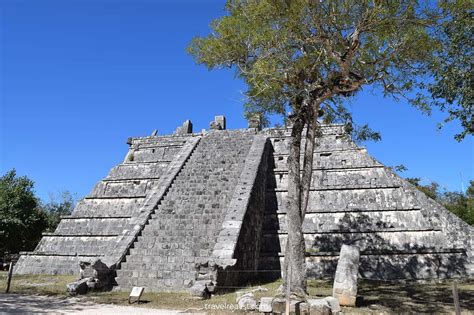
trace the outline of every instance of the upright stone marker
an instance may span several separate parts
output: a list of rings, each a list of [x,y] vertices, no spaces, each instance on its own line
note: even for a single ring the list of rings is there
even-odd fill
[[[190,120],[186,120],[183,124],[183,125],[178,127],[175,132],[174,134],[177,135],[184,135],[193,133],[193,125],[191,121]]]
[[[340,305],[347,306],[355,306],[357,293],[357,281],[359,265],[360,251],[357,246],[342,245],[338,262],[333,289],[333,296],[338,299]]]
[[[215,122],[220,126],[220,130],[226,130],[226,120],[225,116],[219,115],[220,116],[215,116]]]
[[[226,128],[226,121],[225,116],[219,115],[220,116],[215,116],[214,120],[210,122],[210,129],[213,130],[225,130]]]
[[[262,115],[258,113],[255,113],[248,118],[248,128],[254,128],[258,130],[261,130],[262,128]]]

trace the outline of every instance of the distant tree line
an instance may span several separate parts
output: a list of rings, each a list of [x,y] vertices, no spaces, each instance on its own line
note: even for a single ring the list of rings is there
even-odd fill
[[[54,231],[59,223],[61,215],[70,215],[75,205],[76,201],[70,192],[66,191],[62,192],[58,197],[50,196],[50,202],[44,203],[35,195],[34,188],[34,182],[26,176],[17,176],[15,169],[12,169],[4,175],[0,177],[0,259],[12,254],[16,254],[22,251],[30,251],[34,249],[41,238],[43,232],[47,232]]]
[[[459,192],[442,190],[439,184],[433,181],[427,184],[423,185],[420,178],[405,178],[413,185],[427,196],[441,204],[447,209],[469,224],[474,226],[474,180],[471,180],[466,192]]]

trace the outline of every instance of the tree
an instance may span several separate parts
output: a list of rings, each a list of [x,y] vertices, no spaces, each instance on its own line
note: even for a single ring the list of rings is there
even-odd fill
[[[438,56],[430,66],[433,73],[434,81],[428,85],[428,89],[435,100],[434,104],[440,107],[441,110],[448,112],[448,116],[444,122],[455,120],[461,121],[462,131],[454,137],[459,141],[465,138],[469,134],[474,134],[474,93],[472,88],[474,85],[473,69],[474,51],[474,2],[470,1],[456,0],[458,1],[447,1],[441,4],[447,18],[441,22],[441,27],[437,29],[438,35],[440,39],[440,45],[436,52]]]
[[[445,191],[441,191],[439,184],[433,181],[424,185],[419,182],[421,182],[420,178],[407,178],[407,180],[415,186],[419,190],[423,192],[427,196],[443,205],[447,209],[469,224],[474,226],[474,180],[470,180],[470,185],[466,191],[467,192]]]
[[[288,167],[289,171],[287,207],[288,225],[288,238],[283,269],[285,286],[289,286],[293,293],[302,294],[306,293],[305,247],[302,226],[306,211],[312,175],[313,155],[318,126],[317,122],[321,107],[328,114],[345,112],[343,100],[356,94],[364,85],[381,89],[385,95],[397,98],[406,98],[411,104],[428,113],[431,104],[427,96],[424,81],[430,73],[428,65],[434,61],[436,48],[440,46],[440,40],[435,31],[443,12],[429,3],[412,0],[389,1],[309,0],[228,0],[225,7],[228,14],[213,21],[211,25],[212,31],[207,37],[194,38],[188,49],[199,64],[204,64],[210,69],[221,67],[235,68],[237,76],[247,83],[247,102],[245,106],[247,114],[258,113],[265,115],[273,113],[281,114],[292,126]],[[304,153],[302,166],[300,162],[300,153]],[[291,278],[285,276],[291,267]]]
[[[439,190],[441,186],[437,183],[433,181],[426,185],[422,185],[421,182],[420,184],[421,180],[420,178],[407,178],[405,179],[417,188],[417,189],[421,191],[430,198],[434,200],[438,200],[440,196]]]
[[[444,192],[441,199],[439,201],[443,206],[463,220],[470,225],[474,225],[474,197],[461,192]]]
[[[17,177],[15,169],[13,169],[0,178],[0,256],[4,256],[6,253],[15,254],[23,250],[33,250],[40,239],[43,231],[47,228],[48,222],[46,214],[41,208],[33,190],[34,183],[25,176],[21,177]]]
[[[76,203],[76,198],[74,198],[72,194],[68,191],[63,191],[58,196],[50,195],[50,202],[42,206],[44,210],[47,214],[48,218],[48,231],[54,231],[61,220],[61,216],[71,215]]]

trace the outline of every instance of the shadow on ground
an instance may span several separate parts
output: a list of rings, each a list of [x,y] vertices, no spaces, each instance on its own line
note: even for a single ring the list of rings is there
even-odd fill
[[[361,283],[358,293],[362,298],[358,307],[370,309],[380,305],[382,309],[396,310],[397,313],[441,313],[454,311],[451,281],[447,281],[442,283],[406,283],[365,281]],[[462,311],[474,311],[474,282],[470,282],[459,285],[459,298]]]
[[[50,298],[43,296],[35,296],[11,294],[0,294],[0,314],[6,313],[9,314],[42,313],[46,313],[45,309],[50,312],[71,311],[82,311],[86,307],[93,307],[95,303],[89,302],[84,302],[78,303],[79,299],[70,298],[66,299]]]

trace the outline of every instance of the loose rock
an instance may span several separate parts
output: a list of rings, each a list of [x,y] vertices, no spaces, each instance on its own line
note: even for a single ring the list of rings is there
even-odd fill
[[[286,300],[282,298],[276,298],[272,300],[272,311],[275,313],[283,313],[285,312],[286,304]]]
[[[206,299],[210,298],[210,293],[206,285],[206,281],[196,281],[191,287],[189,290],[189,292],[193,297],[201,299]]]
[[[92,279],[90,278],[84,278],[86,279],[81,279],[77,281],[67,284],[66,288],[68,293],[71,295],[86,294],[88,290],[88,287],[87,282],[88,282]]]
[[[331,308],[331,310],[333,314],[337,313],[341,311],[341,308],[338,299],[334,297],[330,296],[331,297],[327,297],[323,299],[326,300]]]
[[[307,303],[309,304],[310,308],[310,314],[313,315],[330,315],[331,313],[331,308],[327,300],[323,299],[308,299]]]
[[[238,297],[236,301],[239,306],[239,309],[242,310],[248,311],[255,310],[258,308],[256,299],[255,298],[253,294],[254,293],[248,293],[243,295],[240,297]]]
[[[273,298],[271,297],[262,297],[260,300],[259,308],[259,312],[267,313],[271,313],[272,311],[272,302]]]

